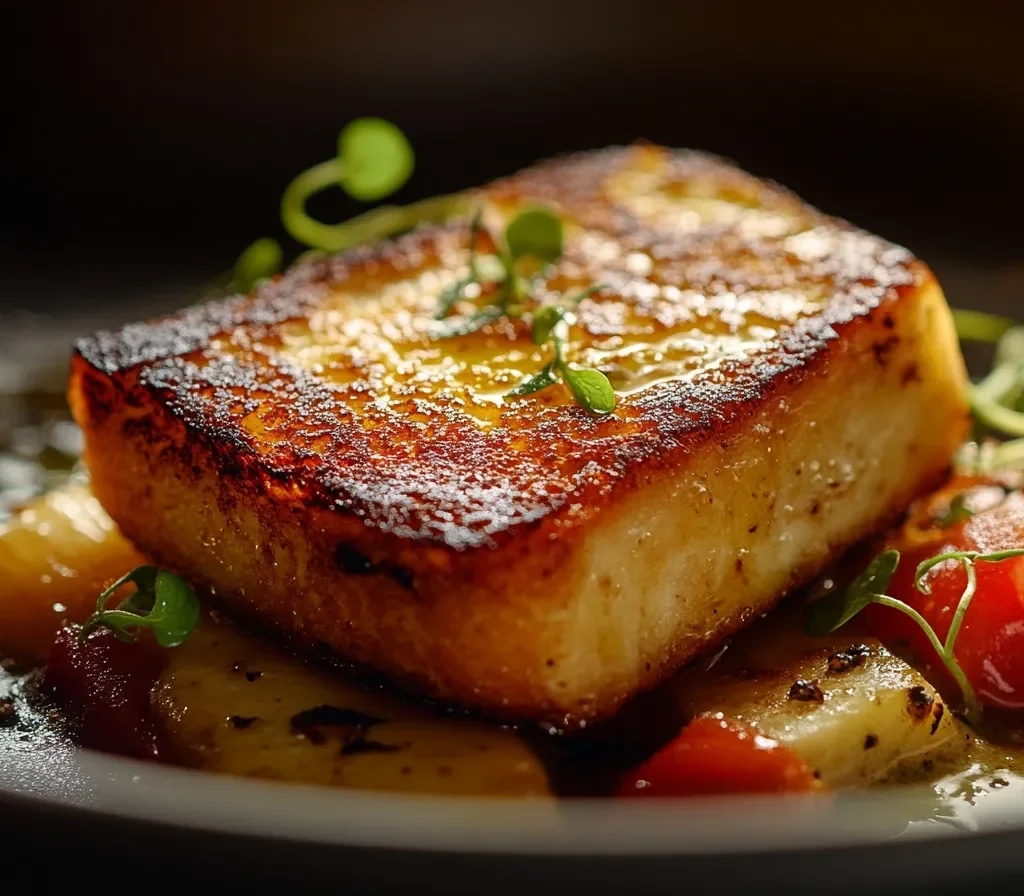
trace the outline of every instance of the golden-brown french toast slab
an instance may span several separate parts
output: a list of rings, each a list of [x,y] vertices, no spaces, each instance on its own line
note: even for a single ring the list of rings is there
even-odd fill
[[[433,319],[440,291],[467,271],[468,221],[424,227],[394,241],[303,264],[254,292],[79,341],[73,365],[70,399],[86,440],[94,491],[119,526],[143,551],[209,589],[222,604],[354,662],[385,671],[410,689],[501,715],[572,724],[606,715],[772,605],[844,549],[898,515],[907,502],[942,476],[966,429],[965,375],[948,307],[929,270],[905,250],[816,212],[785,191],[704,154],[638,146],[557,159],[470,194],[495,222],[533,201],[553,205],[566,222],[566,252],[539,283],[538,300],[601,281],[606,287],[580,305],[569,337],[568,359],[606,372],[619,399],[611,416],[591,416],[561,384],[518,400],[500,397],[549,360],[524,321],[503,318],[468,336],[443,338]]]

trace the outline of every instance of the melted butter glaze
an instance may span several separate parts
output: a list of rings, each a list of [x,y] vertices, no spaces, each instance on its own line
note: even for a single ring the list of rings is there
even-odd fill
[[[604,369],[619,394],[619,406],[610,418],[595,418],[576,405],[561,385],[513,402],[500,396],[546,363],[550,355],[530,342],[527,322],[503,319],[469,336],[439,340],[432,319],[439,292],[467,269],[468,225],[464,220],[419,229],[401,239],[300,265],[254,293],[196,307],[170,318],[95,335],[76,344],[91,369],[144,402],[153,398],[233,466],[305,490],[311,501],[353,513],[373,529],[461,549],[494,544],[516,528],[548,518],[555,528],[572,526],[616,487],[676,458],[749,416],[766,396],[796,382],[825,358],[843,327],[871,314],[929,275],[906,251],[817,212],[786,191],[704,154],[637,146],[568,157],[545,163],[468,195],[496,222],[529,203],[550,203],[567,221],[567,249],[535,291],[539,302],[554,301],[560,292],[600,281],[609,286],[580,305],[571,331],[570,360]],[[473,305],[463,302],[455,312],[471,313]]]

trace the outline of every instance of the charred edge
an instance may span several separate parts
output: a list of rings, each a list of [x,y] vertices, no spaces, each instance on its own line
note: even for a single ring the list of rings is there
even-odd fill
[[[910,362],[904,369],[901,375],[901,384],[905,386],[915,383],[921,382],[921,378],[919,368],[916,362]]]
[[[930,731],[932,735],[936,734],[944,714],[944,704],[940,702],[935,704],[934,713],[934,719]]]
[[[871,350],[877,364],[884,369],[887,366],[889,357],[892,352],[899,344],[900,338],[896,336],[892,336],[871,345]]]

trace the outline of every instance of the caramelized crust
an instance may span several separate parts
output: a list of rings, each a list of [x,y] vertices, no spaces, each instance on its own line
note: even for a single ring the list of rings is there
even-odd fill
[[[228,602],[354,659],[388,670],[422,690],[502,712],[551,718],[599,716],[753,614],[853,539],[869,532],[942,471],[964,428],[963,373],[944,302],[927,268],[904,250],[809,208],[790,193],[704,154],[635,146],[554,160],[468,195],[495,227],[516,208],[538,201],[554,205],[567,222],[567,252],[539,281],[538,300],[600,281],[607,287],[581,304],[571,335],[569,360],[605,370],[617,391],[618,408],[606,419],[587,414],[561,385],[522,399],[504,402],[501,396],[548,361],[548,350],[532,345],[527,322],[503,319],[470,336],[440,339],[433,316],[440,291],[467,271],[468,222],[424,227],[394,241],[299,265],[253,294],[192,307],[179,315],[85,338],[76,345],[71,400],[85,433],[97,494],[128,535],[150,553],[211,586]],[[933,434],[908,416],[892,447],[919,453],[870,505],[812,559],[801,557],[786,579],[756,587],[725,617],[670,625],[625,680],[610,687],[546,671],[563,660],[539,655],[540,644],[573,613],[587,540],[633,500],[739,448],[757,451],[757,434],[824,423],[811,397],[853,387],[847,376],[932,403]],[[217,543],[245,539],[265,557],[250,564],[269,584],[216,557]],[[522,630],[523,644],[504,650],[487,630],[487,619]],[[197,534],[178,533],[180,507],[200,493],[205,503],[190,510]],[[608,574],[621,586],[633,577],[629,552]],[[476,627],[471,637],[445,614],[462,612]],[[828,473],[844,489],[848,470]],[[454,310],[467,315],[476,307],[467,300]]]

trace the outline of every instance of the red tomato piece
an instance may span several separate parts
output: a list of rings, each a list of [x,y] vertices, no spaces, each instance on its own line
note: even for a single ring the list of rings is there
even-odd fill
[[[733,793],[762,793],[807,792],[818,788],[819,784],[810,768],[795,752],[772,739],[761,735],[754,728],[720,718],[700,717],[691,721],[674,740],[627,774],[618,791],[619,796],[682,796]]]
[[[43,686],[65,710],[77,729],[79,739],[83,745],[94,749],[147,759],[156,759],[158,754],[156,730],[150,710],[150,694],[163,666],[162,651],[152,642],[140,639],[135,645],[120,641],[109,630],[103,629],[94,632],[82,643],[77,626],[67,626],[57,634],[43,676]]]
[[[965,615],[952,653],[983,704],[1006,709],[1024,709],[1024,556],[994,563],[977,561],[977,591]],[[942,541],[906,550],[887,593],[915,608],[932,627],[943,643],[968,580],[961,562],[950,562],[935,568],[926,579],[932,594],[924,595],[914,585],[915,571],[921,561],[948,551],[976,551],[987,553],[1024,547],[1024,497],[1015,493],[996,509],[971,518]],[[864,612],[865,623],[884,643],[904,642],[928,668],[930,674],[947,677],[940,660],[919,625],[896,609],[872,604]]]

